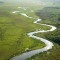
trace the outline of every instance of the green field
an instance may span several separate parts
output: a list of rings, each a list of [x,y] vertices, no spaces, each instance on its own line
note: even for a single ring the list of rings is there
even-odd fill
[[[26,59],[29,60],[60,60],[60,7],[53,7],[49,6],[51,7],[46,7],[46,6],[42,4],[43,5],[39,5],[34,3],[35,4],[30,3],[26,4],[25,2],[25,5],[22,1],[22,3],[18,3],[14,2],[16,3],[11,2],[5,3],[7,2],[3,2],[1,3],[0,1],[0,60],[9,60],[13,57],[17,55],[19,55],[25,52],[37,49],[44,48],[42,47],[47,46],[42,42],[33,38],[30,38],[27,34],[27,33],[32,32],[38,30],[46,30],[50,29],[50,27],[39,25],[32,23],[36,20],[35,19],[31,19],[23,16],[19,14],[21,13],[25,13],[29,16],[36,18],[38,18],[38,17],[42,19],[42,21],[38,23],[43,23],[55,26],[57,27],[57,30],[53,31],[54,32],[40,33],[34,35],[47,39],[52,42],[54,43],[54,47],[50,50],[36,55],[31,57],[31,58]],[[22,9],[16,8],[18,7],[22,7],[27,9],[26,11]],[[20,11],[19,13],[13,14],[12,12],[15,11]],[[32,10],[34,10],[34,12],[30,12],[30,8]],[[28,49],[28,50],[25,49],[29,48]]]
[[[0,60],[8,60],[14,56],[21,54],[24,52],[26,52],[25,49],[28,48],[30,49],[27,51],[37,49],[44,47],[46,45],[44,43],[35,39],[31,38],[26,34],[33,31],[36,31],[37,29],[44,30],[50,29],[50,27],[39,25],[41,26],[34,24],[33,23],[34,19],[30,19],[23,16],[18,13],[14,14],[12,12],[16,10],[20,11],[27,14],[28,15],[34,17],[38,17],[34,14],[36,13],[29,13],[31,12],[27,9],[28,12],[25,11],[21,9],[19,10],[17,7],[19,6],[8,5],[10,4],[6,5],[8,4],[2,5],[0,7]],[[31,9],[33,8],[31,7],[30,7]],[[35,8],[34,11],[36,11]]]

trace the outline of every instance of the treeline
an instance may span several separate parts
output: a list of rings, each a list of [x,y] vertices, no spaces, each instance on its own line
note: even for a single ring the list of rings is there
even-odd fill
[[[46,38],[51,41],[58,44],[59,46],[60,44],[60,30],[57,30],[52,32],[48,33],[50,32],[44,34],[45,38]]]
[[[41,17],[39,18],[42,18],[44,20],[49,19],[55,21],[60,21],[60,7],[45,7],[47,8],[43,8],[43,10],[39,10],[39,11],[35,13],[39,16]]]

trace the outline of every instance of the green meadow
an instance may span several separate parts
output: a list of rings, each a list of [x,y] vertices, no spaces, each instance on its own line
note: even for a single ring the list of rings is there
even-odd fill
[[[15,3],[17,2],[13,3],[12,1],[10,2],[5,3],[7,2],[0,2],[0,60],[9,60],[13,57],[21,54],[28,51],[31,51],[36,49],[40,49],[46,46],[44,43],[36,39],[32,38],[31,38],[26,34],[37,30],[46,30],[50,29],[50,27],[39,25],[33,23],[36,19],[31,18],[31,19],[24,16],[20,15],[20,13],[25,13],[29,16],[36,18],[41,18],[42,20],[42,21],[38,23],[42,23],[52,25],[57,27],[57,30],[56,30],[52,32],[41,33],[35,34],[36,36],[44,38],[52,42],[53,42],[54,45],[52,49],[48,51],[41,53],[31,57],[31,58],[26,59],[29,60],[60,60],[60,4],[55,7],[56,6],[51,7],[50,5],[50,7],[46,7],[47,5],[43,5],[42,3],[42,6],[39,2],[39,4],[35,3],[37,4],[33,3],[34,4],[30,3],[22,3],[24,2],[20,3]],[[16,14],[11,13],[14,11],[19,11],[19,13],[14,13]],[[22,7],[27,9],[28,10],[21,9],[23,8],[19,8],[17,7]],[[31,10],[35,11],[33,12],[29,11]],[[29,48],[28,49],[28,50],[25,49]],[[48,5],[49,6],[49,2]],[[50,4],[52,4],[51,2]]]
[[[32,50],[39,49],[45,46],[46,45],[42,42],[35,39],[31,38],[27,35],[27,33],[32,32],[38,30],[36,29],[45,30],[50,29],[50,27],[39,25],[37,25],[32,22],[36,21],[33,19],[28,18],[23,16],[18,13],[14,14],[11,12],[16,11],[17,11],[17,10],[23,13],[25,13],[30,16],[35,17],[37,17],[35,13],[35,12],[30,13],[29,9],[27,9],[27,11],[22,10],[24,9],[20,9],[16,8],[19,6],[8,5],[10,4],[4,4],[6,5],[1,5],[0,8],[0,60],[8,60],[13,57],[15,56],[23,53],[26,52],[25,49],[28,48],[30,49],[28,51]],[[34,9],[32,7],[29,8]],[[34,11],[36,11],[35,8]]]

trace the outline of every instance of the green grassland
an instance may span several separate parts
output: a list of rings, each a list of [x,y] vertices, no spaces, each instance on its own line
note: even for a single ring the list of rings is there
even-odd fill
[[[57,30],[56,30],[52,32],[48,32],[43,34],[44,33],[39,33],[41,34],[37,33],[39,34],[34,34],[36,35],[43,38],[47,39],[52,42],[54,43],[54,47],[50,50],[36,55],[32,57],[29,59],[26,60],[60,60],[60,7],[47,7],[43,9],[36,13],[37,15],[43,19],[40,23],[50,24],[57,27]]]
[[[29,11],[27,12],[17,8],[17,6],[13,6],[11,5],[10,7],[9,3],[7,6],[7,4],[5,5],[0,5],[0,60],[8,60],[14,56],[18,55],[19,54],[23,54],[21,53],[26,52],[25,49],[28,48],[31,50],[38,49],[43,47],[46,45],[44,43],[35,39],[31,38],[26,34],[33,31],[36,31],[38,29],[44,30],[42,29],[46,30],[51,28],[46,26],[42,26],[40,25],[41,26],[34,24],[33,23],[34,19],[30,19],[23,16],[18,13],[14,14],[12,12],[16,10],[18,10],[24,13],[25,13],[30,16],[32,15],[34,17],[38,17],[34,14],[36,13],[30,13]]]

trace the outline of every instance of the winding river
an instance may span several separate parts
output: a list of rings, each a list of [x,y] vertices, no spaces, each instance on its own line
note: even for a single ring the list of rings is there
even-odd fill
[[[38,54],[38,53],[46,51],[50,49],[52,49],[53,45],[54,46],[52,42],[48,41],[48,40],[34,35],[34,34],[39,33],[41,33],[53,31],[56,29],[58,29],[54,26],[45,24],[37,23],[43,19],[41,19],[37,18],[37,20],[33,22],[33,23],[45,26],[51,27],[51,29],[47,30],[38,30],[33,32],[27,33],[28,36],[32,38],[34,38],[43,42],[47,45],[46,46],[40,49],[34,50],[27,52],[24,53],[14,57],[9,60],[24,60],[33,56],[34,55]],[[27,14],[23,13],[19,13],[22,15],[28,18],[33,18],[34,20],[34,17],[29,17]],[[20,11],[15,11],[12,13],[16,13]],[[36,18],[35,17],[35,19],[36,19]]]

